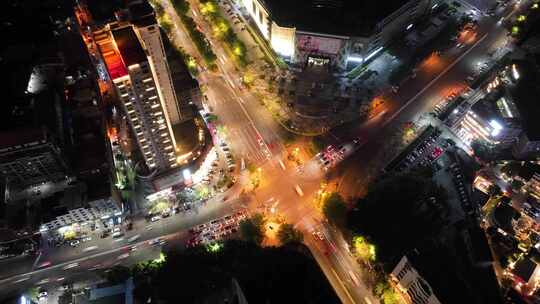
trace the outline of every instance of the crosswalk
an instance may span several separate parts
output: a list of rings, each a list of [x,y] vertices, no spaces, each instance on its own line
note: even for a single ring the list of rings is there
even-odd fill
[[[236,140],[240,140],[241,147],[240,148],[244,151],[238,151],[245,155],[248,160],[259,165],[263,164],[271,158],[271,154],[270,153],[264,144],[263,140],[259,137],[256,131],[251,126],[246,124],[244,127],[238,128],[231,130],[231,137]]]

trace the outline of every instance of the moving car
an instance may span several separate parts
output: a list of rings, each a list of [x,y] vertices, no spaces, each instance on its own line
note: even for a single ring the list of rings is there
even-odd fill
[[[297,193],[301,198],[304,194],[302,190],[299,186],[300,185],[295,185],[295,187],[294,188],[296,193]]]

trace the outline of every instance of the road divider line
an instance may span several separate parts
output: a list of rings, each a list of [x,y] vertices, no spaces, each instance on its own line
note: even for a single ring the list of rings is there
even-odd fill
[[[456,59],[442,72],[436,77],[432,80],[421,90],[417,94],[411,98],[397,111],[389,118],[384,122],[383,127],[389,123],[406,108],[422,94],[444,75],[458,63],[480,43],[489,35],[486,33],[470,48]]]

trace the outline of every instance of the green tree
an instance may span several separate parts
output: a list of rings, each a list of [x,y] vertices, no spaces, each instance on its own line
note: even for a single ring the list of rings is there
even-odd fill
[[[429,179],[413,173],[408,173],[389,176],[378,181],[369,188],[366,197],[356,202],[355,207],[348,213],[347,222],[349,228],[355,233],[366,237],[377,249],[377,259],[383,263],[388,262],[420,244],[426,239],[435,235],[444,227],[448,214],[447,195],[444,189]]]
[[[323,140],[320,136],[316,136],[314,137],[313,137],[310,143],[310,148],[313,154],[319,153],[321,151],[325,148],[325,144]]]
[[[283,223],[280,227],[278,231],[277,236],[281,243],[281,244],[285,244],[293,242],[302,242],[304,237],[302,232],[296,229],[295,229],[293,225],[288,223]]]
[[[108,281],[112,284],[119,284],[124,282],[131,276],[131,272],[130,268],[121,265],[117,265],[109,269],[109,271],[105,272],[105,279]]]
[[[493,157],[492,149],[490,144],[483,140],[477,140],[479,139],[475,140],[471,143],[471,148],[476,156],[481,159],[484,160],[491,160]]]
[[[515,190],[520,190],[524,185],[525,184],[521,181],[516,179],[513,179],[511,183],[511,187]]]
[[[175,9],[180,13],[184,15],[188,13],[190,6],[188,1],[184,0],[173,0],[172,2]]]
[[[58,304],[69,304],[73,303],[73,293],[72,289],[70,289],[65,291],[59,296],[58,300]]]
[[[256,213],[251,217],[240,222],[239,227],[240,233],[242,238],[247,241],[260,245],[264,238],[264,225],[266,221],[261,213]]]
[[[339,194],[334,192],[329,195],[325,200],[323,204],[323,213],[330,223],[340,227],[344,225],[346,217],[347,212],[347,208],[343,199]]]
[[[357,236],[353,237],[352,242],[355,254],[360,258],[365,261],[374,261],[376,257],[376,250],[374,245],[369,243],[364,237],[360,236]]]

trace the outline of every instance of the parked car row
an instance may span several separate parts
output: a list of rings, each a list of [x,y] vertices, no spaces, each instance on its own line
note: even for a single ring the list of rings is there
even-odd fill
[[[229,172],[233,172],[234,171],[236,166],[235,163],[234,159],[231,153],[230,148],[225,142],[221,142],[220,146],[226,158],[227,168],[227,169]]]
[[[240,211],[233,214],[228,215],[214,220],[210,222],[202,224],[189,230],[189,232],[194,236],[187,242],[186,246],[191,247],[196,246],[201,244],[205,244],[222,239],[238,231],[238,227],[241,221],[247,218],[247,211]]]
[[[532,205],[527,202],[523,204],[522,209],[527,215],[534,219],[538,218],[540,215],[540,209],[536,206]]]
[[[463,181],[463,176],[460,168],[458,164],[452,163],[449,167],[450,172],[453,177],[453,181],[456,187],[461,204],[462,208],[466,213],[467,215],[471,216],[475,213],[468,196],[467,191],[465,188],[465,185]]]
[[[404,162],[405,166],[412,167],[419,164],[419,165],[426,166],[430,164],[439,157],[444,151],[442,147],[437,143],[438,138],[438,134],[434,133],[434,135],[428,138],[407,156]]]

